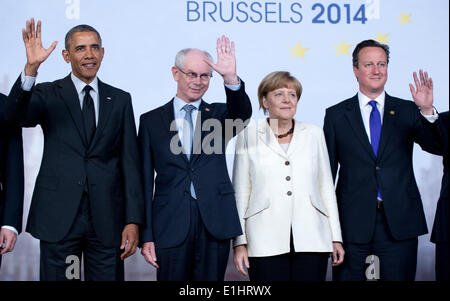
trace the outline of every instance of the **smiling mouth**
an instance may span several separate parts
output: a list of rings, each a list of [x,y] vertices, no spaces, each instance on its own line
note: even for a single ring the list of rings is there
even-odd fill
[[[86,63],[81,65],[84,67],[90,69],[90,68],[94,68],[96,67],[96,63]]]

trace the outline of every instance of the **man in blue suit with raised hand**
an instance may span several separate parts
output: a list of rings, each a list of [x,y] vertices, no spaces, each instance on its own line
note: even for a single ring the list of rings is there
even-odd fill
[[[218,61],[215,65],[207,52],[196,49],[183,49],[177,53],[172,73],[177,85],[176,96],[166,104],[141,116],[140,120],[139,137],[143,170],[146,213],[146,227],[141,231],[142,253],[147,261],[157,268],[157,280],[200,280],[223,281],[230,248],[230,239],[242,233],[235,202],[234,191],[229,177],[224,153],[228,141],[238,131],[232,131],[232,135],[226,135],[225,123],[239,119],[244,121],[250,118],[252,111],[250,101],[245,91],[244,82],[237,77],[234,43],[224,36],[217,40]],[[213,69],[222,76],[225,84],[226,103],[206,103],[202,98],[208,88]]]
[[[366,261],[372,254],[378,256],[380,269],[367,278],[379,278],[383,280],[393,280],[414,281],[416,270],[418,241],[417,237],[428,232],[421,199],[413,171],[412,158],[414,141],[424,149],[433,148],[438,141],[437,137],[439,133],[437,126],[433,122],[439,117],[433,108],[433,84],[427,73],[420,70],[420,79],[414,74],[415,87],[409,84],[414,102],[403,100],[389,95],[384,91],[389,60],[389,47],[372,40],[366,40],[357,45],[353,53],[353,70],[359,85],[359,92],[354,96],[327,109],[324,124],[324,129],[334,180],[340,167],[336,191],[346,259],[342,265],[333,269],[333,280],[366,280]]]

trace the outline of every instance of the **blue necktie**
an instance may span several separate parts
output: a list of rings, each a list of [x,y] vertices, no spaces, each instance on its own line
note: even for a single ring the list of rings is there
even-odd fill
[[[193,138],[193,127],[192,112],[194,108],[195,110],[195,106],[188,104],[186,104],[183,108],[183,109],[186,113],[184,118],[187,122],[187,124],[185,123],[183,127],[183,149],[189,161],[190,159],[192,150]],[[196,195],[192,181],[190,184],[190,192],[192,197],[196,199]]]
[[[372,106],[372,110],[371,112],[369,121],[370,129],[371,143],[374,154],[377,156],[379,143],[380,139],[381,129],[381,118],[380,113],[377,108],[377,102],[374,100],[372,100],[368,103]],[[381,199],[381,195],[379,187],[378,190],[378,198]]]
[[[192,110],[196,108],[193,105],[187,104],[183,107],[183,109],[186,113],[184,118],[187,122],[187,126],[186,128],[186,123],[184,124],[183,129],[183,149],[189,161],[191,156],[193,137],[193,127],[192,114]]]

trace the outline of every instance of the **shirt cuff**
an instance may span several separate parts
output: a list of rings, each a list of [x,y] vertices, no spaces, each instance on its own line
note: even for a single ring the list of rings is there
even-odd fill
[[[225,87],[233,91],[238,91],[240,89],[241,85],[241,81],[239,77],[238,76],[239,83],[236,85],[229,85],[225,83],[224,82]]]
[[[14,232],[15,232],[16,235],[18,235],[18,232],[14,227],[5,225],[0,228],[4,229],[2,228],[10,230]]]
[[[424,115],[420,110],[420,112],[424,118],[426,118],[428,122],[433,123],[438,119],[439,115],[438,115],[436,110],[433,106],[433,115]]]
[[[21,88],[25,91],[31,91],[32,88],[35,83],[36,79],[36,77],[28,76],[26,76],[24,70],[21,74],[21,81],[22,83]]]

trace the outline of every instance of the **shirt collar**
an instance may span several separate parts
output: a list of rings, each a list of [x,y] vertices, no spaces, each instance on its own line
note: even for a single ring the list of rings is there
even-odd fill
[[[184,101],[176,96],[175,96],[173,101],[175,110],[177,112],[181,111],[186,104],[188,104],[187,102]],[[198,100],[193,102],[190,102],[189,105],[190,104],[194,106],[196,110],[198,110],[201,103],[201,99]]]
[[[365,107],[371,100],[375,100],[378,104],[379,106],[383,107],[385,102],[385,91],[382,92],[377,98],[373,99],[371,99],[359,91],[358,92],[358,98],[360,106],[361,107]]]
[[[78,95],[80,95],[84,88],[87,84],[78,78],[72,73],[71,72],[71,77],[72,81],[74,84]],[[89,83],[89,84],[96,93],[98,93],[98,78],[96,75],[95,77],[91,83]]]

